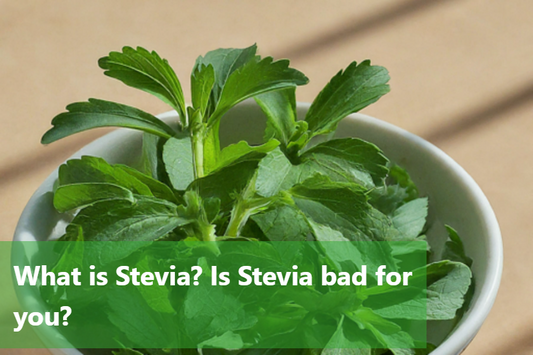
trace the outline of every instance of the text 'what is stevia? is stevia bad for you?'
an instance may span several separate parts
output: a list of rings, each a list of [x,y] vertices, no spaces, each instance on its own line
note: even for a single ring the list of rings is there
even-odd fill
[[[273,347],[302,348],[339,346],[333,341],[340,329],[386,315],[389,319],[394,312],[405,318],[405,301],[398,302],[399,297],[409,297],[409,318],[413,324],[426,322],[426,245],[419,242],[257,242],[243,241],[221,242],[163,242],[0,242],[4,254],[12,253],[10,268],[14,283],[1,286],[14,289],[22,300],[22,310],[13,312],[13,331],[8,338],[0,339],[0,346],[11,346],[16,342],[12,336],[24,338],[28,328],[45,328],[58,334],[46,340],[48,347],[106,348],[119,346],[155,348],[159,347],[196,348],[204,346],[245,347],[244,338],[262,336],[254,347],[266,348]],[[412,339],[425,340],[424,327],[414,327],[413,333],[391,341],[391,346],[413,346]],[[398,267],[394,257],[401,255],[410,261],[407,269]],[[162,329],[166,330],[155,337],[144,334],[149,329]],[[364,342],[370,345],[372,336]],[[339,317],[343,319],[339,329]],[[393,327],[395,321],[387,321]]]

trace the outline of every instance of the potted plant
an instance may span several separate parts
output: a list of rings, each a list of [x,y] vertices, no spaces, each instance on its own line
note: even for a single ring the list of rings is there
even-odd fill
[[[96,99],[70,105],[52,121],[53,127],[43,137],[44,144],[87,129],[106,126],[132,128],[144,132],[116,131],[88,145],[47,179],[29,203],[20,220],[14,239],[46,239],[54,235],[69,240],[114,240],[196,239],[206,241],[235,238],[269,240],[427,240],[431,248],[430,264],[447,269],[429,282],[433,295],[428,297],[428,341],[438,346],[424,351],[439,354],[458,354],[476,333],[491,307],[501,275],[501,242],[495,216],[480,189],[458,165],[438,149],[419,138],[381,121],[355,113],[388,92],[388,73],[384,68],[370,65],[369,61],[353,63],[333,77],[311,105],[295,103],[295,88],[309,81],[302,73],[289,67],[286,60],[274,62],[270,57],[260,59],[254,46],[242,49],[220,49],[198,58],[191,76],[192,105],[186,108],[180,83],[168,63],[154,52],[126,47],[101,59],[99,64],[109,76],[159,97],[175,110],[157,118],[133,107]],[[147,217],[140,228],[130,228],[133,218],[141,214]],[[416,350],[384,349],[377,353],[416,354]],[[50,228],[36,231],[36,222],[46,217]],[[63,230],[60,222],[67,211],[78,211],[66,218],[70,224]],[[99,220],[106,212],[115,210],[114,219]],[[453,283],[457,286],[449,295],[442,285]],[[471,285],[470,265],[476,282],[475,290]],[[454,227],[464,236],[465,248]],[[177,128],[164,122],[178,122]],[[453,302],[440,302],[450,296]],[[163,223],[160,215],[168,216]]]

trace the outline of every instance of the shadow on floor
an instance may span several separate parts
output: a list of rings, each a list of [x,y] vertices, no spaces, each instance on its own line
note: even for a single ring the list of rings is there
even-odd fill
[[[363,19],[350,20],[338,26],[333,30],[302,44],[289,49],[280,51],[279,54],[273,57],[282,58],[298,59],[307,56],[316,52],[325,50],[329,47],[349,39],[362,35],[386,25],[391,21],[409,17],[418,12],[427,10],[437,5],[452,1],[450,0],[412,0],[389,7],[381,12]]]
[[[533,80],[525,85],[506,95],[500,100],[490,103],[479,108],[450,119],[445,121],[450,123],[437,127],[425,134],[422,134],[422,137],[431,142],[437,144],[447,140],[458,134],[468,132],[476,129],[487,123],[500,119],[505,119],[505,114],[524,105],[533,101]]]

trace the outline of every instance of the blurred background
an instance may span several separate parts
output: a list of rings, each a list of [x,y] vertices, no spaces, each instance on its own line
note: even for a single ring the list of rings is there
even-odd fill
[[[304,72],[312,82],[297,91],[298,101],[311,101],[334,74],[354,60],[371,59],[374,64],[385,66],[391,73],[391,92],[364,112],[417,134],[438,146],[465,168],[479,184],[493,205],[504,236],[505,260],[501,289],[493,309],[482,329],[464,354],[533,354],[533,257],[533,220],[533,29],[531,0],[465,0],[295,1],[184,1],[96,0],[88,1],[0,0],[0,240],[10,240],[22,209],[41,182],[60,164],[77,150],[107,131],[99,130],[76,135],[45,147],[40,144],[40,137],[50,126],[50,120],[70,103],[93,97],[134,105],[155,115],[170,109],[149,95],[104,76],[97,65],[97,59],[126,45],[154,49],[174,67],[190,102],[188,78],[197,55],[219,47],[245,47],[257,42],[260,54],[291,59],[292,66]],[[0,354],[50,354],[47,350],[0,350]],[[0,314],[0,321],[10,318],[10,314]]]

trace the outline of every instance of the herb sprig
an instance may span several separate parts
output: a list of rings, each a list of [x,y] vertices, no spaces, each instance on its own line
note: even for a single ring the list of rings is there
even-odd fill
[[[43,145],[88,129],[113,126],[143,131],[143,162],[141,171],[119,164],[111,165],[101,158],[87,156],[69,161],[60,167],[54,205],[59,212],[73,212],[73,217],[62,240],[106,241],[129,240],[226,240],[234,238],[265,241],[336,240],[367,241],[425,240],[428,199],[421,196],[406,171],[390,162],[375,144],[354,138],[334,139],[313,145],[310,139],[321,135],[327,138],[345,116],[365,108],[389,91],[387,70],[368,61],[353,62],[335,75],[315,99],[303,120],[297,121],[295,91],[297,86],[308,84],[308,77],[290,66],[288,60],[274,61],[272,57],[260,58],[254,45],[242,49],[217,49],[197,58],[190,77],[192,104],[186,106],[181,83],[166,59],[143,48],[126,47],[99,60],[99,65],[106,75],[157,97],[172,107],[179,115],[178,128],[173,128],[149,113],[127,105],[95,99],[68,105],[66,111],[52,119],[53,126],[42,138]],[[461,307],[471,279],[470,264],[458,235],[451,227],[447,227],[451,237],[442,253],[447,259],[428,264],[428,320],[454,319]],[[263,145],[254,146],[243,140],[221,148],[219,130],[229,109],[249,98],[254,98],[266,116],[266,126]],[[366,325],[379,338],[383,335],[377,323],[386,324],[388,315],[362,309],[341,318],[339,328],[350,322]],[[419,354],[421,350],[379,350],[361,349],[361,354]],[[453,290],[443,286],[454,283]],[[141,350],[155,355],[158,351]],[[332,349],[321,351],[329,355]]]

